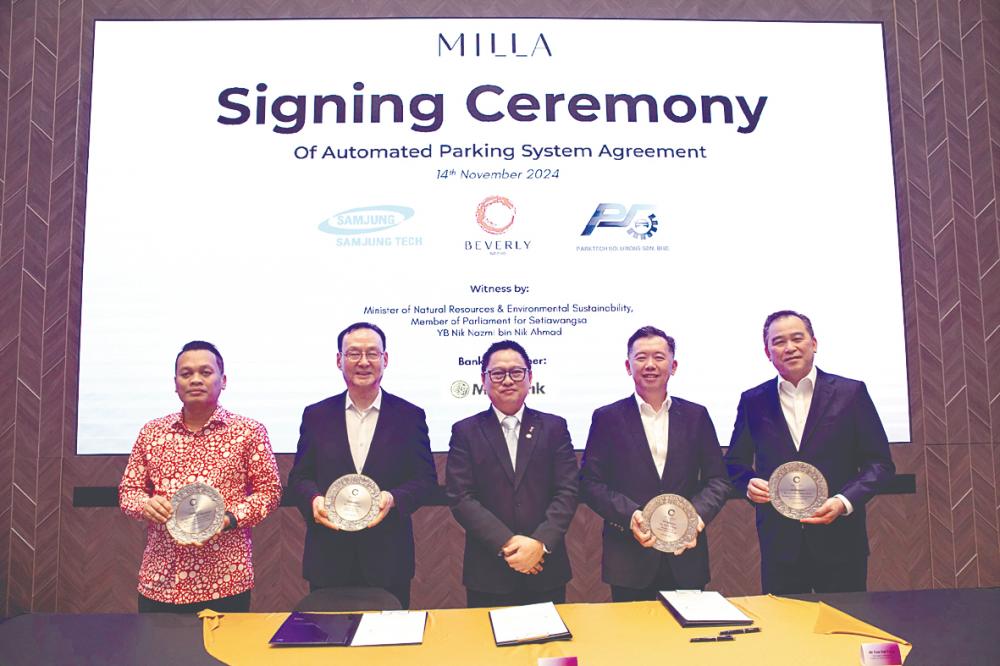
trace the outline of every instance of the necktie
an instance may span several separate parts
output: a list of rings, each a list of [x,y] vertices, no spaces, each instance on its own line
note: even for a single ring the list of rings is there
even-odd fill
[[[518,435],[517,434],[518,421],[516,417],[512,416],[505,416],[502,421],[502,426],[511,460],[512,467],[516,469],[516,456]]]

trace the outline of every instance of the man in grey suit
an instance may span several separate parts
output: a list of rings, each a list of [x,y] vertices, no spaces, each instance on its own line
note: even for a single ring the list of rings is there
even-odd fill
[[[674,339],[658,328],[645,325],[629,338],[625,366],[635,385],[635,394],[594,411],[581,471],[581,499],[604,519],[602,571],[603,580],[611,586],[613,601],[654,600],[658,590],[703,588],[709,580],[707,539],[701,530],[718,514],[731,490],[715,430],[705,407],[667,394],[667,384],[677,367]],[[692,502],[699,517],[698,534],[692,542],[672,553],[662,553],[652,548],[656,540],[642,516],[642,508],[651,498],[664,493],[679,494]]]
[[[524,404],[532,382],[531,361],[522,345],[505,339],[490,346],[482,358],[482,382],[492,404],[488,409],[453,425],[446,475],[448,496],[454,516],[466,531],[463,574],[469,608],[565,601],[565,585],[572,576],[564,538],[577,506],[578,470],[565,419],[528,408]]]

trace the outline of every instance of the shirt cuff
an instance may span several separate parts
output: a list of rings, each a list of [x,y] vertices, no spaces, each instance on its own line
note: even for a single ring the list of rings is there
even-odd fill
[[[853,507],[849,500],[845,496],[841,494],[836,494],[834,497],[841,500],[845,507],[844,515],[850,515],[853,511]]]

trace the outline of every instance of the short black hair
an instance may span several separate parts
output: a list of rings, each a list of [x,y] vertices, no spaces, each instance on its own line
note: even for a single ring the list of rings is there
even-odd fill
[[[768,330],[770,326],[775,320],[786,317],[798,317],[804,324],[811,338],[815,337],[811,321],[806,315],[792,310],[779,310],[767,316],[764,323],[763,330],[763,338],[765,346],[768,344]]]
[[[531,360],[524,348],[517,342],[510,340],[503,340],[491,344],[483,355],[481,363],[482,374],[486,374],[489,361],[493,353],[503,350],[511,350],[520,354],[525,362],[527,370],[531,370]]]
[[[383,331],[377,325],[367,322],[357,322],[350,325],[340,332],[337,339],[337,346],[338,352],[342,350],[343,340],[346,335],[356,330],[367,329],[373,330],[380,337],[383,347],[383,352],[386,351],[386,337]]]
[[[671,354],[675,354],[676,345],[674,338],[668,335],[662,330],[651,325],[647,325],[638,329],[632,334],[628,340],[627,349],[627,354],[630,354],[634,342],[641,338],[650,337],[659,337],[666,340]]]
[[[206,350],[212,352],[215,357],[221,374],[224,374],[224,364],[223,357],[214,344],[206,341],[198,340],[194,340],[185,344],[175,358],[175,375],[177,370],[177,364],[181,355],[187,351]]]

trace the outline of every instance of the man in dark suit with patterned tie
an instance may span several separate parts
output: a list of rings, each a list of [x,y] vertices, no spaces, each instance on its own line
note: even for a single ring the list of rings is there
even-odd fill
[[[667,394],[667,384],[677,367],[674,339],[658,328],[645,325],[628,339],[626,369],[635,384],[635,394],[595,410],[581,468],[581,499],[604,519],[602,571],[603,580],[611,586],[613,601],[653,600],[658,590],[702,589],[709,580],[707,537],[701,532],[722,508],[730,491],[716,432],[705,407]],[[692,502],[699,517],[698,534],[693,541],[671,554],[652,549],[656,539],[643,519],[641,510],[650,499],[666,492],[680,495]]]
[[[487,410],[453,424],[447,468],[447,491],[454,516],[466,531],[463,574],[469,607],[517,605],[544,602],[563,603],[571,571],[564,538],[577,506],[577,465],[565,419],[529,408],[524,404],[532,382],[531,361],[521,344],[507,340],[492,344],[482,357],[482,382],[492,404]]]
[[[383,331],[373,323],[357,322],[338,335],[337,363],[348,390],[304,409],[295,461],[289,477],[288,490],[305,520],[307,528],[303,558],[303,576],[309,581],[311,592],[321,588],[353,586],[382,587],[397,597],[404,608],[409,607],[410,585],[415,569],[411,514],[423,504],[437,484],[424,410],[381,389],[382,375],[388,362]],[[378,516],[368,527],[358,532],[340,531],[330,520],[324,505],[325,493],[332,482],[344,475],[358,473],[371,477],[380,488]]]
[[[884,429],[864,383],[823,372],[813,365],[818,346],[809,317],[787,309],[767,316],[764,326],[764,352],[780,375],[742,394],[726,461],[735,490],[755,504],[761,555],[761,577],[763,593],[785,594],[819,592],[858,591],[866,590],[868,549],[864,504],[895,474]],[[797,522],[778,513],[770,503],[768,479],[777,467],[792,460],[808,462],[820,470],[832,495],[812,515]]]

